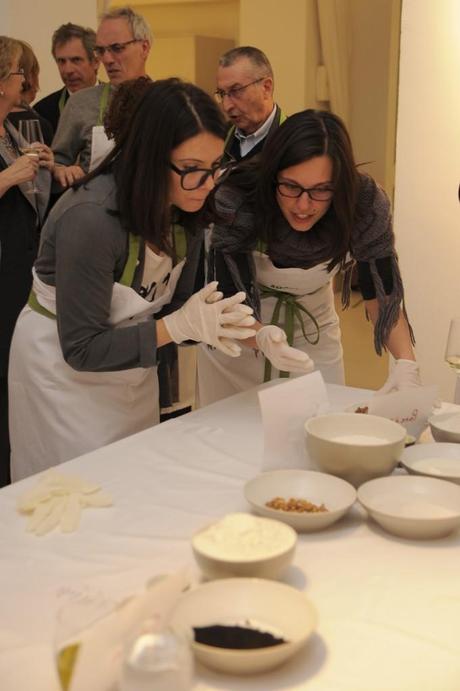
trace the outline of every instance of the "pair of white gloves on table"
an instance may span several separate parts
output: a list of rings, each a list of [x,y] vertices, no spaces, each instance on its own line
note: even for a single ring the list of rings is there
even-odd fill
[[[232,357],[240,356],[241,348],[235,341],[255,337],[258,347],[276,368],[281,371],[305,373],[312,371],[315,365],[307,354],[288,345],[285,331],[274,325],[262,327],[258,332],[253,328],[255,321],[251,307],[241,304],[246,298],[245,292],[240,292],[228,298],[223,298],[223,294],[217,290],[218,282],[212,282],[196,293],[178,310],[163,318],[164,323],[172,339],[176,343],[191,340],[206,343]]]

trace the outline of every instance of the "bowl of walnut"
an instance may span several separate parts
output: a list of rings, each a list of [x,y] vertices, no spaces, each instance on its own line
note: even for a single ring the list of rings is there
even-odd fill
[[[285,522],[299,532],[312,532],[324,529],[342,518],[355,502],[357,494],[355,488],[345,480],[325,473],[303,470],[278,470],[262,473],[247,482],[244,489],[245,498],[257,514]]]

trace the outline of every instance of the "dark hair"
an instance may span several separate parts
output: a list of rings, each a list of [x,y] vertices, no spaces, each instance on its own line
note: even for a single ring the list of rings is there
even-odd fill
[[[140,102],[145,95],[152,82],[149,76],[141,76],[141,77],[124,81],[117,88],[116,92],[107,109],[103,120],[104,128],[108,138],[119,142],[123,140],[131,126],[131,120],[132,116]]]
[[[242,58],[247,58],[257,70],[263,71],[264,76],[269,76],[273,78],[273,71],[270,63],[266,55],[258,48],[251,46],[241,46],[229,50],[220,57],[219,62],[219,66],[224,67],[232,66],[236,61]]]
[[[94,51],[96,39],[96,32],[92,29],[83,27],[69,22],[60,26],[53,34],[52,39],[52,55],[55,57],[56,48],[75,38],[80,39],[90,62],[95,61]]]
[[[274,186],[279,172],[287,168],[319,156],[328,155],[332,161],[334,194],[330,208],[320,222],[327,224],[331,239],[332,259],[329,265],[330,269],[338,263],[343,261],[350,246],[351,233],[355,216],[358,182],[358,178],[350,138],[343,122],[339,117],[327,111],[309,109],[289,116],[267,141],[261,154],[259,173],[255,191],[256,216],[258,225],[258,235],[270,243],[270,230],[281,213],[276,198]]]
[[[187,140],[203,132],[208,132],[224,140],[226,127],[222,113],[212,98],[199,87],[176,78],[169,78],[142,85],[142,94],[131,101],[132,109],[125,109],[125,116],[129,121],[129,126],[123,125],[119,119],[114,131],[115,147],[98,167],[73,187],[78,187],[102,172],[112,170],[116,181],[118,209],[123,225],[131,232],[139,235],[166,253],[173,254],[170,239],[171,209],[168,202],[171,152],[178,146]],[[118,89],[110,107],[114,114],[120,107],[116,100],[119,95],[124,106],[128,103],[127,94],[128,87]],[[184,214],[185,224],[193,227],[193,218],[196,214]],[[132,80],[131,88],[139,89],[138,80]]]

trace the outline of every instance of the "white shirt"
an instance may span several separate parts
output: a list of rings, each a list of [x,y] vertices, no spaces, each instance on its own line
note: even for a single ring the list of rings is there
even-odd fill
[[[246,135],[237,128],[235,131],[235,135],[238,139],[240,143],[240,153],[241,157],[245,157],[258,143],[266,137],[275,117],[276,111],[276,105],[275,105],[270,115],[264,123],[253,133]]]

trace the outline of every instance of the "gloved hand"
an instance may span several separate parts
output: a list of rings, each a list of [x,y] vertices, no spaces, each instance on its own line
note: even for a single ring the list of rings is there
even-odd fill
[[[404,359],[399,359],[395,361],[394,366],[387,379],[384,385],[381,389],[377,390],[375,395],[380,395],[387,394],[393,391],[400,391],[409,388],[417,387],[422,385],[420,377],[419,367],[416,361]]]
[[[206,343],[233,357],[237,357],[242,349],[231,339],[246,339],[255,336],[255,330],[250,328],[255,322],[252,308],[241,304],[246,298],[245,292],[240,292],[228,298],[221,299],[222,294],[216,291],[218,283],[216,281],[209,284],[195,294],[179,309],[162,319],[173,341],[179,343],[188,340]]]
[[[307,354],[300,350],[292,347],[288,345],[285,332],[280,328],[274,325],[268,325],[261,328],[256,335],[256,341],[259,348],[270,362],[280,371],[306,374],[314,370],[314,362]]]

